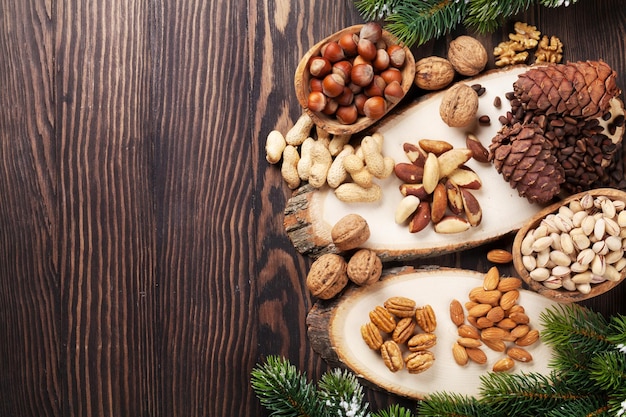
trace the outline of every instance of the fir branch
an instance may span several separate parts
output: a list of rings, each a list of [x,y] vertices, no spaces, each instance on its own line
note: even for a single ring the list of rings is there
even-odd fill
[[[622,387],[626,379],[626,355],[616,350],[612,351],[606,352],[601,352],[594,356],[590,365],[590,375],[599,387],[606,391],[611,392]]]
[[[372,413],[370,417],[414,417],[413,413],[409,410],[396,404],[395,404],[388,407],[387,409]]]
[[[541,313],[540,318],[544,325],[545,329],[542,333],[542,340],[555,348],[562,345],[570,344],[576,347],[582,354],[591,355],[595,352],[603,351],[611,348],[611,342],[606,338],[609,333],[607,320],[600,314],[576,304],[571,304],[567,305],[559,305],[545,310]]]
[[[561,405],[545,414],[545,417],[570,417],[574,416],[597,417],[607,417],[612,416],[615,414],[610,414],[605,397],[600,395],[582,398]]]
[[[402,0],[355,0],[355,6],[364,19],[369,21],[380,20],[384,20],[388,15],[392,14],[397,6],[402,3]]]
[[[554,8],[562,6],[569,6],[570,4],[574,4],[579,0],[539,0],[540,4],[545,7]]]
[[[612,344],[626,346],[626,316],[622,315],[611,316],[611,320],[609,326],[609,330],[610,334],[607,338]]]
[[[482,401],[490,405],[497,415],[518,416],[530,416],[543,415],[547,412],[568,402],[581,398],[585,398],[594,395],[579,392],[576,386],[572,385],[570,381],[562,379],[554,372],[548,375],[533,373],[512,374],[499,372],[492,372],[481,377],[481,388]]]
[[[364,417],[368,415],[367,409],[369,405],[363,402],[364,395],[362,387],[354,375],[346,370],[335,369],[324,374],[318,383],[320,399],[325,406],[327,415],[360,417]]]
[[[463,21],[466,25],[473,28],[481,33],[491,32],[501,26],[505,20],[514,15],[529,8],[535,0],[514,0],[506,1],[480,0],[473,0],[469,2],[467,18]]]
[[[459,24],[466,11],[466,1],[442,0],[405,0],[396,6],[387,17],[386,29],[397,37],[400,41],[409,47],[413,45],[419,46],[432,39],[437,38],[450,32]]]
[[[323,408],[316,392],[314,385],[307,381],[306,375],[298,371],[288,360],[274,356],[269,356],[263,366],[258,366],[251,372],[251,384],[262,405],[272,412],[271,416],[290,417],[317,417],[323,415]]]
[[[418,416],[423,417],[485,417],[496,416],[488,405],[481,402],[476,398],[453,393],[433,393],[425,400],[420,403],[418,411]]]

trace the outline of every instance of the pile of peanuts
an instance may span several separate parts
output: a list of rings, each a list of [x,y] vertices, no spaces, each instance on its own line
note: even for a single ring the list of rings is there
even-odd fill
[[[284,136],[279,130],[274,130],[269,133],[266,142],[266,160],[274,165],[282,161],[281,175],[291,189],[298,188],[304,181],[316,188],[320,188],[326,184],[333,189],[337,198],[345,202],[374,202],[382,199],[382,189],[374,180],[388,178],[394,172],[395,162],[392,157],[386,157],[382,154],[383,136],[377,133],[363,137],[357,145],[350,144],[352,136],[348,134],[332,136],[322,129],[316,126],[310,116],[305,111],[290,130]],[[316,137],[311,136],[314,125],[316,132]]]

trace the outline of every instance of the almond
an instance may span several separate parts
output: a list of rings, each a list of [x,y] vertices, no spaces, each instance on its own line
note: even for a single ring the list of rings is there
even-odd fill
[[[502,340],[483,340],[483,343],[492,350],[496,352],[504,352],[506,349],[506,343]]]
[[[458,328],[457,332],[460,337],[467,338],[479,339],[480,335],[477,329],[473,326],[465,324],[461,324]]]
[[[489,328],[494,326],[494,322],[486,317],[478,317],[475,324],[477,328],[482,329]]]
[[[515,290],[521,287],[522,283],[521,279],[512,277],[507,277],[501,279],[498,285],[498,290],[504,293],[510,291]]]
[[[506,357],[499,360],[495,363],[494,362],[493,369],[492,367],[493,372],[504,372],[509,370],[513,368],[514,366],[514,362],[510,357]]]
[[[510,330],[511,336],[512,338],[517,339],[522,337],[526,335],[530,330],[530,326],[525,324],[521,324],[516,326]]]
[[[466,349],[461,345],[458,343],[454,343],[452,349],[453,356],[455,361],[458,365],[463,366],[467,364],[469,359]]]
[[[457,327],[462,325],[465,321],[465,317],[463,308],[461,304],[458,300],[454,299],[450,302],[450,307],[449,309],[450,313],[450,317],[452,321]]]
[[[497,323],[504,319],[505,315],[505,313],[503,309],[499,306],[495,306],[489,311],[485,317],[489,320],[494,323]]]
[[[526,350],[520,347],[512,347],[506,350],[506,352],[509,357],[517,361],[522,362],[529,362],[533,359],[531,354]]]
[[[503,294],[500,300],[500,306],[505,310],[509,310],[517,301],[519,297],[519,291],[517,290],[510,290],[512,291],[508,291]]]
[[[513,258],[512,253],[503,249],[492,249],[487,254],[487,259],[491,262],[499,264],[506,264],[511,262]]]
[[[469,358],[469,359],[478,364],[481,365],[485,364],[487,361],[487,357],[483,350],[479,348],[465,348],[466,352]]]
[[[509,336],[509,332],[504,329],[496,327],[492,327],[481,330],[481,340],[485,341],[490,340],[503,340]]]
[[[529,331],[526,335],[522,337],[517,339],[515,342],[516,345],[524,347],[529,346],[533,344],[538,341],[539,337],[539,331],[535,329]]]
[[[473,295],[473,300],[483,304],[488,304],[492,306],[496,306],[499,304],[502,293],[497,290],[491,290],[489,291],[482,290],[476,291]]]
[[[499,271],[497,267],[491,267],[484,276],[483,281],[483,289],[487,291],[495,290],[497,288],[500,281],[500,275]]]
[[[509,318],[518,324],[529,324],[530,320],[527,314],[526,314],[522,312],[514,312],[509,314]]]
[[[469,348],[474,348],[479,347],[483,344],[480,340],[472,338],[467,337],[467,338],[462,337],[457,340],[458,344],[464,347]]]
[[[469,316],[477,318],[485,316],[489,311],[492,307],[492,305],[483,303],[481,303],[469,309],[468,314]]]
[[[517,328],[518,323],[507,317],[501,320],[497,323],[497,327],[499,327],[506,330],[510,330],[515,328],[516,326]]]

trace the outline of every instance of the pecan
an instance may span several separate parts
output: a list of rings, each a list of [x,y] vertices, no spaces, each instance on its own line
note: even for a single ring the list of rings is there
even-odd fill
[[[384,307],[391,313],[399,317],[412,317],[414,313],[416,304],[415,301],[405,297],[398,296],[387,299],[384,303]]]
[[[425,332],[430,333],[434,332],[437,324],[436,317],[434,311],[430,305],[426,305],[415,310],[415,316],[417,323]]]
[[[382,331],[386,333],[391,333],[395,329],[396,325],[396,320],[390,312],[381,306],[376,306],[374,310],[370,311],[369,316],[371,321]]]
[[[410,317],[405,317],[400,320],[393,331],[392,336],[392,340],[399,344],[403,344],[407,342],[412,335],[416,325],[415,321]]]
[[[396,372],[404,368],[404,362],[400,348],[398,344],[392,340],[387,340],[389,341],[384,342],[380,349],[381,355],[385,364],[392,372]]]
[[[433,365],[435,358],[432,352],[428,351],[419,351],[417,352],[413,352],[407,356],[406,360],[406,364],[408,372],[412,374],[420,373],[425,371]]]
[[[429,349],[435,346],[437,341],[437,336],[433,333],[419,333],[410,338],[407,342],[407,346],[409,350],[413,352],[417,351],[421,351]]]
[[[361,334],[363,339],[370,348],[374,350],[379,350],[383,343],[382,336],[378,327],[371,322],[369,322],[361,326]]]

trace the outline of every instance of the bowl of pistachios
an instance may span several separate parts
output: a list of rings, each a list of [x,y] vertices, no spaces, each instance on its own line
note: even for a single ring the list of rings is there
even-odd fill
[[[523,227],[517,232],[513,245],[513,260],[516,271],[531,289],[551,299],[561,302],[576,302],[598,296],[610,290],[623,281],[626,276],[626,257],[624,257],[624,248],[626,244],[626,192],[610,188],[599,188],[572,195],[541,210]]]

